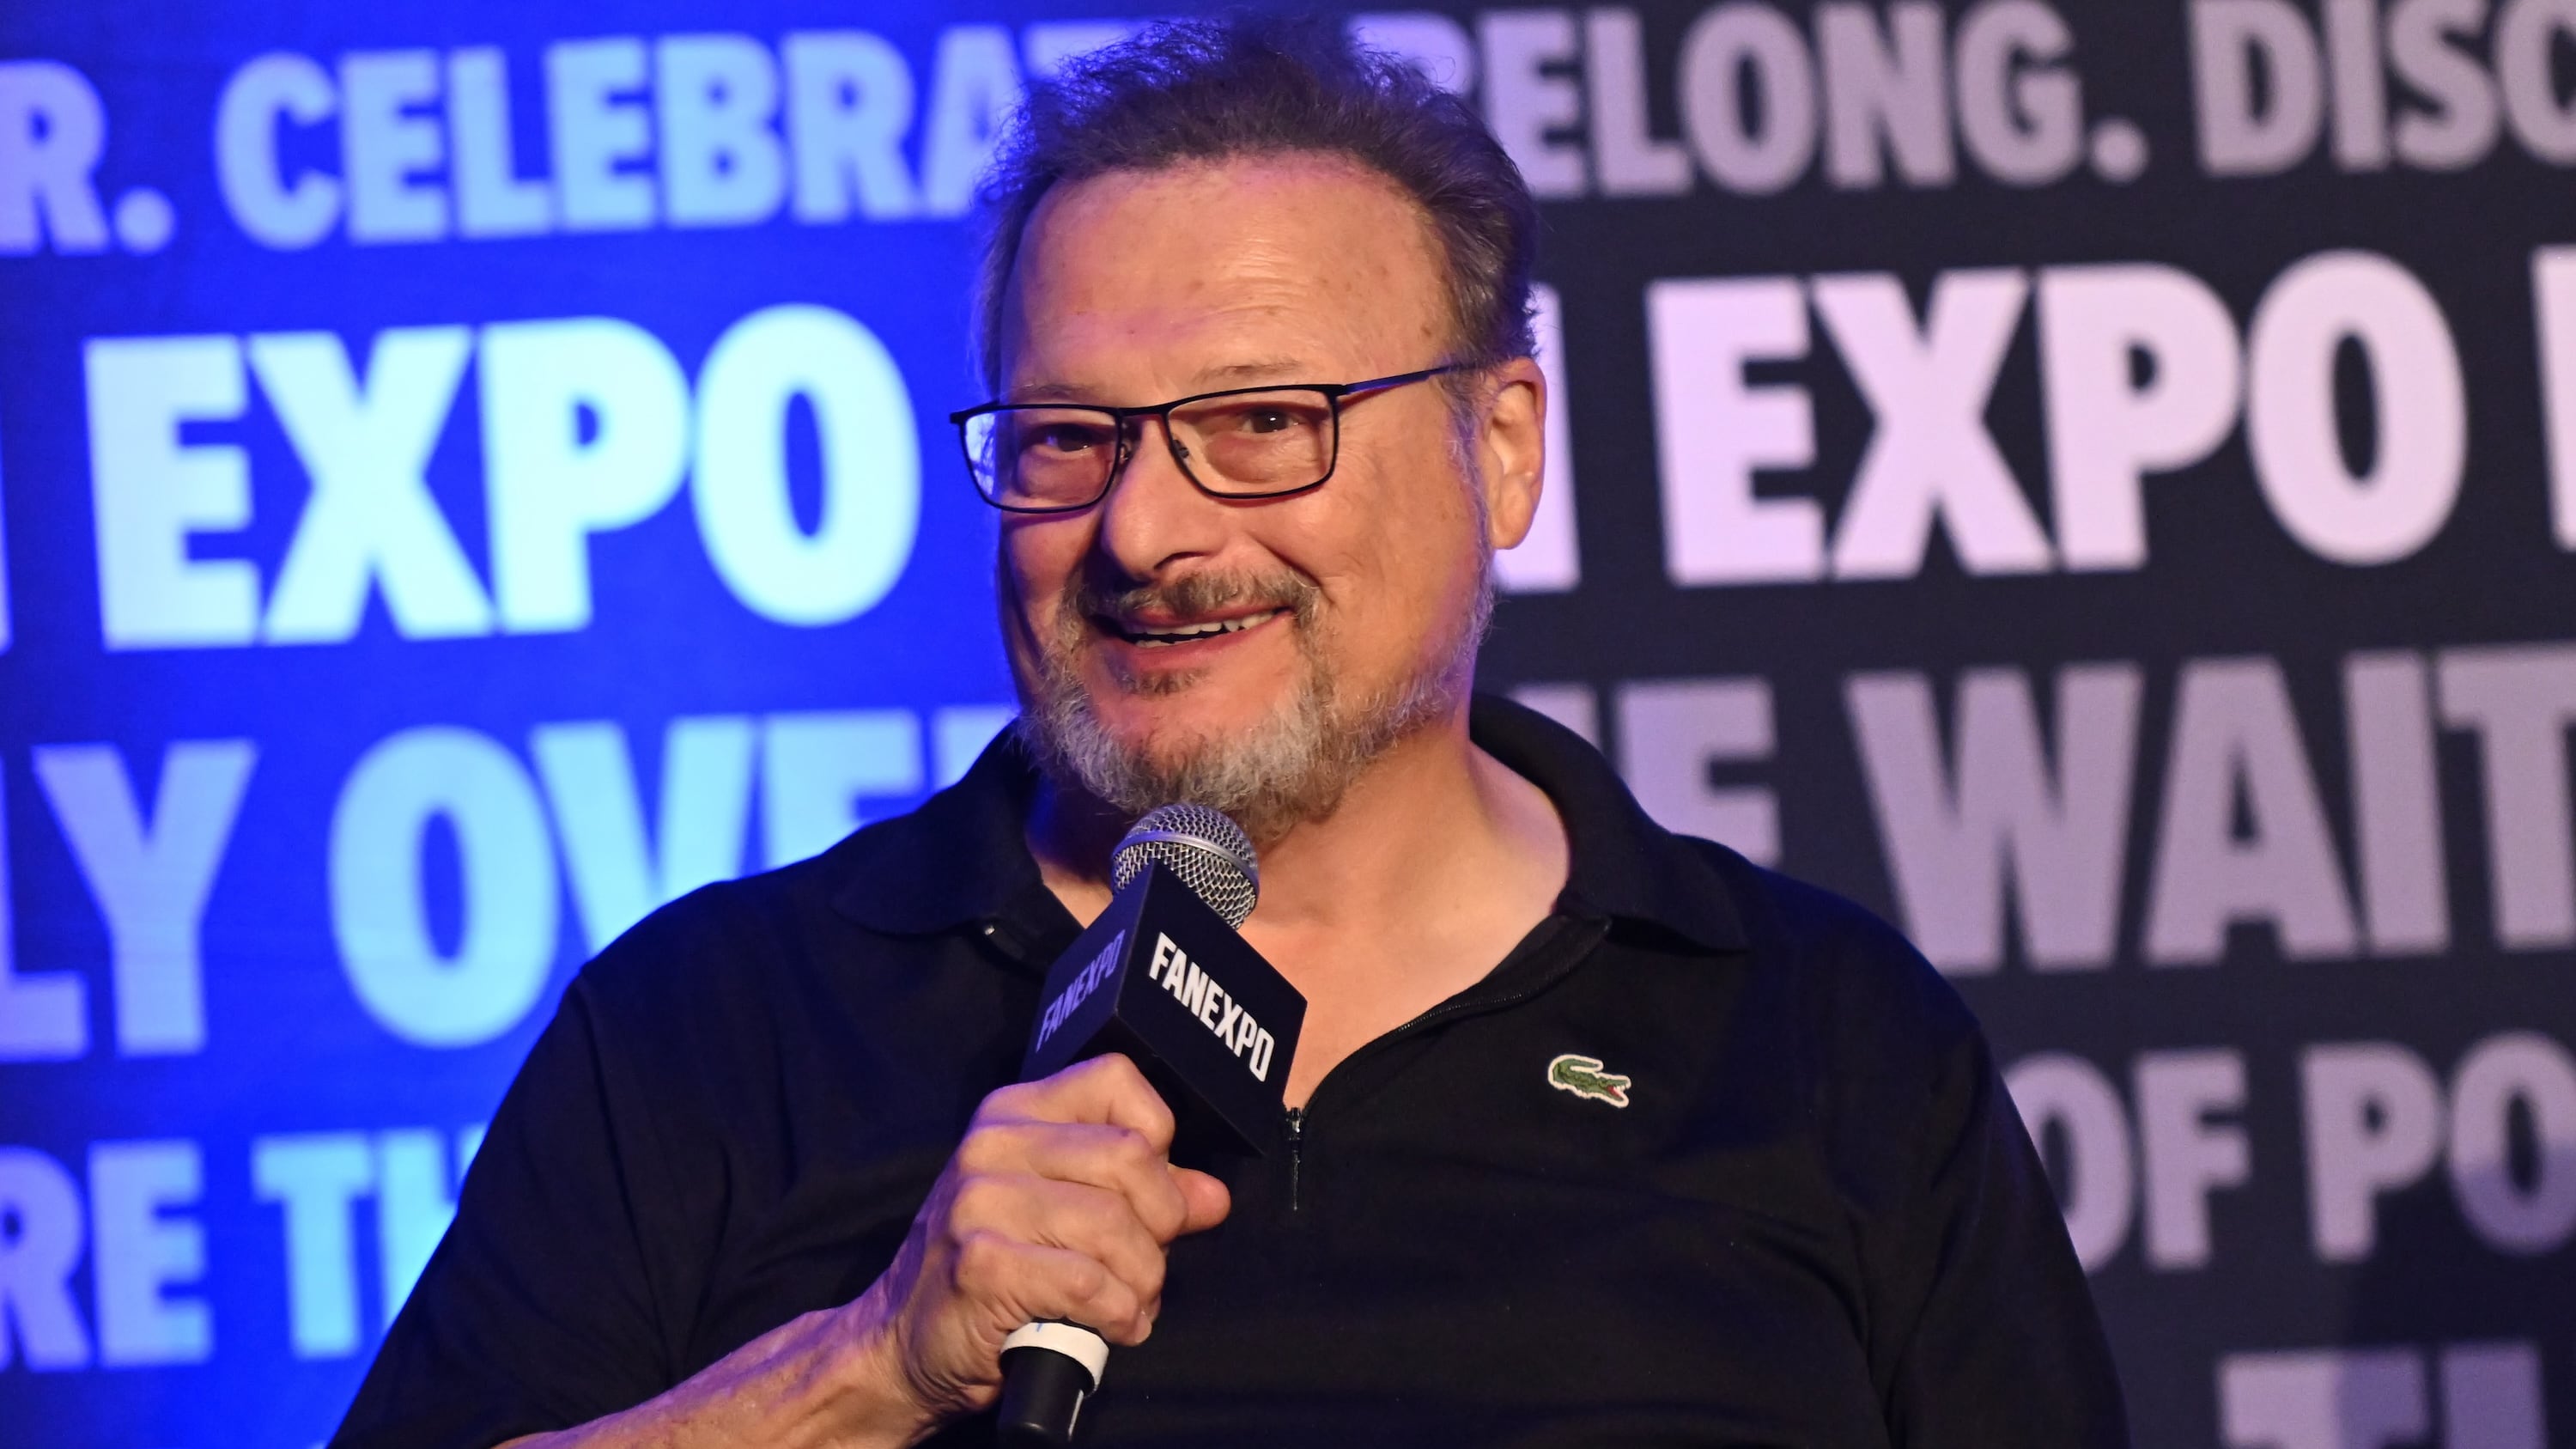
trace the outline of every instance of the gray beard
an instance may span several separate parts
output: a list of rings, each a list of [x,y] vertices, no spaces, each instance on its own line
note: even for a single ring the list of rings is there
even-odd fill
[[[1406,678],[1354,699],[1320,647],[1319,592],[1304,579],[1260,582],[1192,577],[1166,590],[1137,590],[1113,600],[1070,586],[1021,686],[1023,709],[1016,726],[1019,737],[1054,783],[1084,792],[1130,819],[1162,804],[1191,800],[1233,817],[1258,846],[1273,843],[1299,824],[1330,817],[1365,770],[1397,743],[1453,713],[1471,687],[1473,658],[1492,614],[1493,588],[1489,561],[1479,575],[1477,601],[1455,636]],[[1154,754],[1116,739],[1101,722],[1072,662],[1090,638],[1088,617],[1150,598],[1188,615],[1253,599],[1285,610],[1306,670],[1293,695],[1271,716],[1228,738],[1199,740]],[[1199,675],[1158,676],[1148,688],[1159,695],[1186,692]]]

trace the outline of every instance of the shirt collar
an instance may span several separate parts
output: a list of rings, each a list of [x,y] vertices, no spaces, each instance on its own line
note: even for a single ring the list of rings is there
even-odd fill
[[[1070,929],[1070,918],[1047,889],[1026,846],[1022,828],[1036,781],[1036,768],[1013,730],[1004,730],[963,778],[910,814],[863,829],[835,848],[842,884],[832,899],[837,911],[859,925],[888,934],[926,935],[977,923],[1013,925],[1023,937],[1051,936]],[[1540,714],[1498,697],[1478,695],[1471,706],[1470,735],[1476,744],[1549,794],[1568,833],[1572,862],[1559,910],[1654,926],[1709,950],[1741,950],[1748,943],[1727,885],[1700,848],[1654,823],[1590,743]]]
[[[1652,821],[1610,765],[1588,741],[1545,716],[1506,699],[1479,694],[1471,706],[1470,738],[1496,759],[1540,787],[1550,797],[1567,832],[1571,856],[1568,882],[1559,909],[1661,928],[1711,950],[1739,950],[1748,944],[1727,883],[1697,846]]]
[[[1038,774],[1014,727],[1002,730],[963,777],[908,814],[865,827],[834,848],[841,883],[831,900],[845,918],[869,929],[893,935],[930,935],[971,924],[1015,920],[1043,926],[1071,920],[1044,884],[1022,833]]]

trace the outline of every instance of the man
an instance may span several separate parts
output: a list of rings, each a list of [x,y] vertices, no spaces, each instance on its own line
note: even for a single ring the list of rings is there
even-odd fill
[[[695,894],[644,923],[581,973],[489,1131],[449,1235],[393,1330],[337,1442],[344,1445],[869,1445],[987,1438],[1003,1335],[1033,1317],[1090,1324],[1120,1348],[1080,1430],[1086,1443],[1728,1444],[2060,1449],[2125,1443],[2115,1380],[2051,1195],[1966,1011],[1905,943],[1856,908],[1654,827],[1588,746],[1529,713],[1468,696],[1494,550],[1522,537],[1537,498],[1545,395],[1525,317],[1535,212],[1509,163],[1467,110],[1392,60],[1352,54],[1325,24],[1240,18],[1163,29],[1036,92],[998,166],[981,328],[996,403],[960,415],[971,476],[1002,513],[997,592],[1024,716],[956,788],[797,867]],[[1187,797],[1234,813],[1260,845],[1264,895],[1243,932],[1310,1000],[1275,1152],[1171,1165],[1171,1113],[1120,1057],[1009,1086],[1046,965],[1105,904],[1108,846],[1139,811]]]

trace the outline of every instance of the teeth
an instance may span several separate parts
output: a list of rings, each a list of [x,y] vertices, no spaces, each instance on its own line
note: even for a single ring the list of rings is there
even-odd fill
[[[1153,645],[1176,643],[1216,636],[1225,633],[1239,632],[1266,622],[1277,615],[1276,609],[1252,615],[1202,624],[1171,628],[1135,627],[1128,631],[1138,642]]]

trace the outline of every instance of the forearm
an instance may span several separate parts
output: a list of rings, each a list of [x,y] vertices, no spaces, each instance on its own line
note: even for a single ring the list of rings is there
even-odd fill
[[[1210,1175],[1169,1165],[1172,1115],[1130,1060],[1113,1054],[1078,1064],[1040,1082],[1008,1086],[988,1096],[884,1273],[856,1301],[783,1324],[651,1401],[578,1427],[510,1441],[493,1449],[886,1449],[918,1443],[942,1423],[990,1408],[1002,1390],[1000,1356],[1011,1330],[1038,1319],[1092,1324],[1111,1344],[1134,1345],[1150,1334],[1170,1240],[1221,1223],[1230,1204],[1225,1187]]]
[[[887,1449],[915,1443],[933,1428],[907,1395],[884,1337],[886,1321],[874,1290],[842,1308],[807,1313],[746,1344],[670,1390],[633,1408],[566,1430],[514,1439],[497,1449],[706,1449],[752,1444],[785,1449]]]

